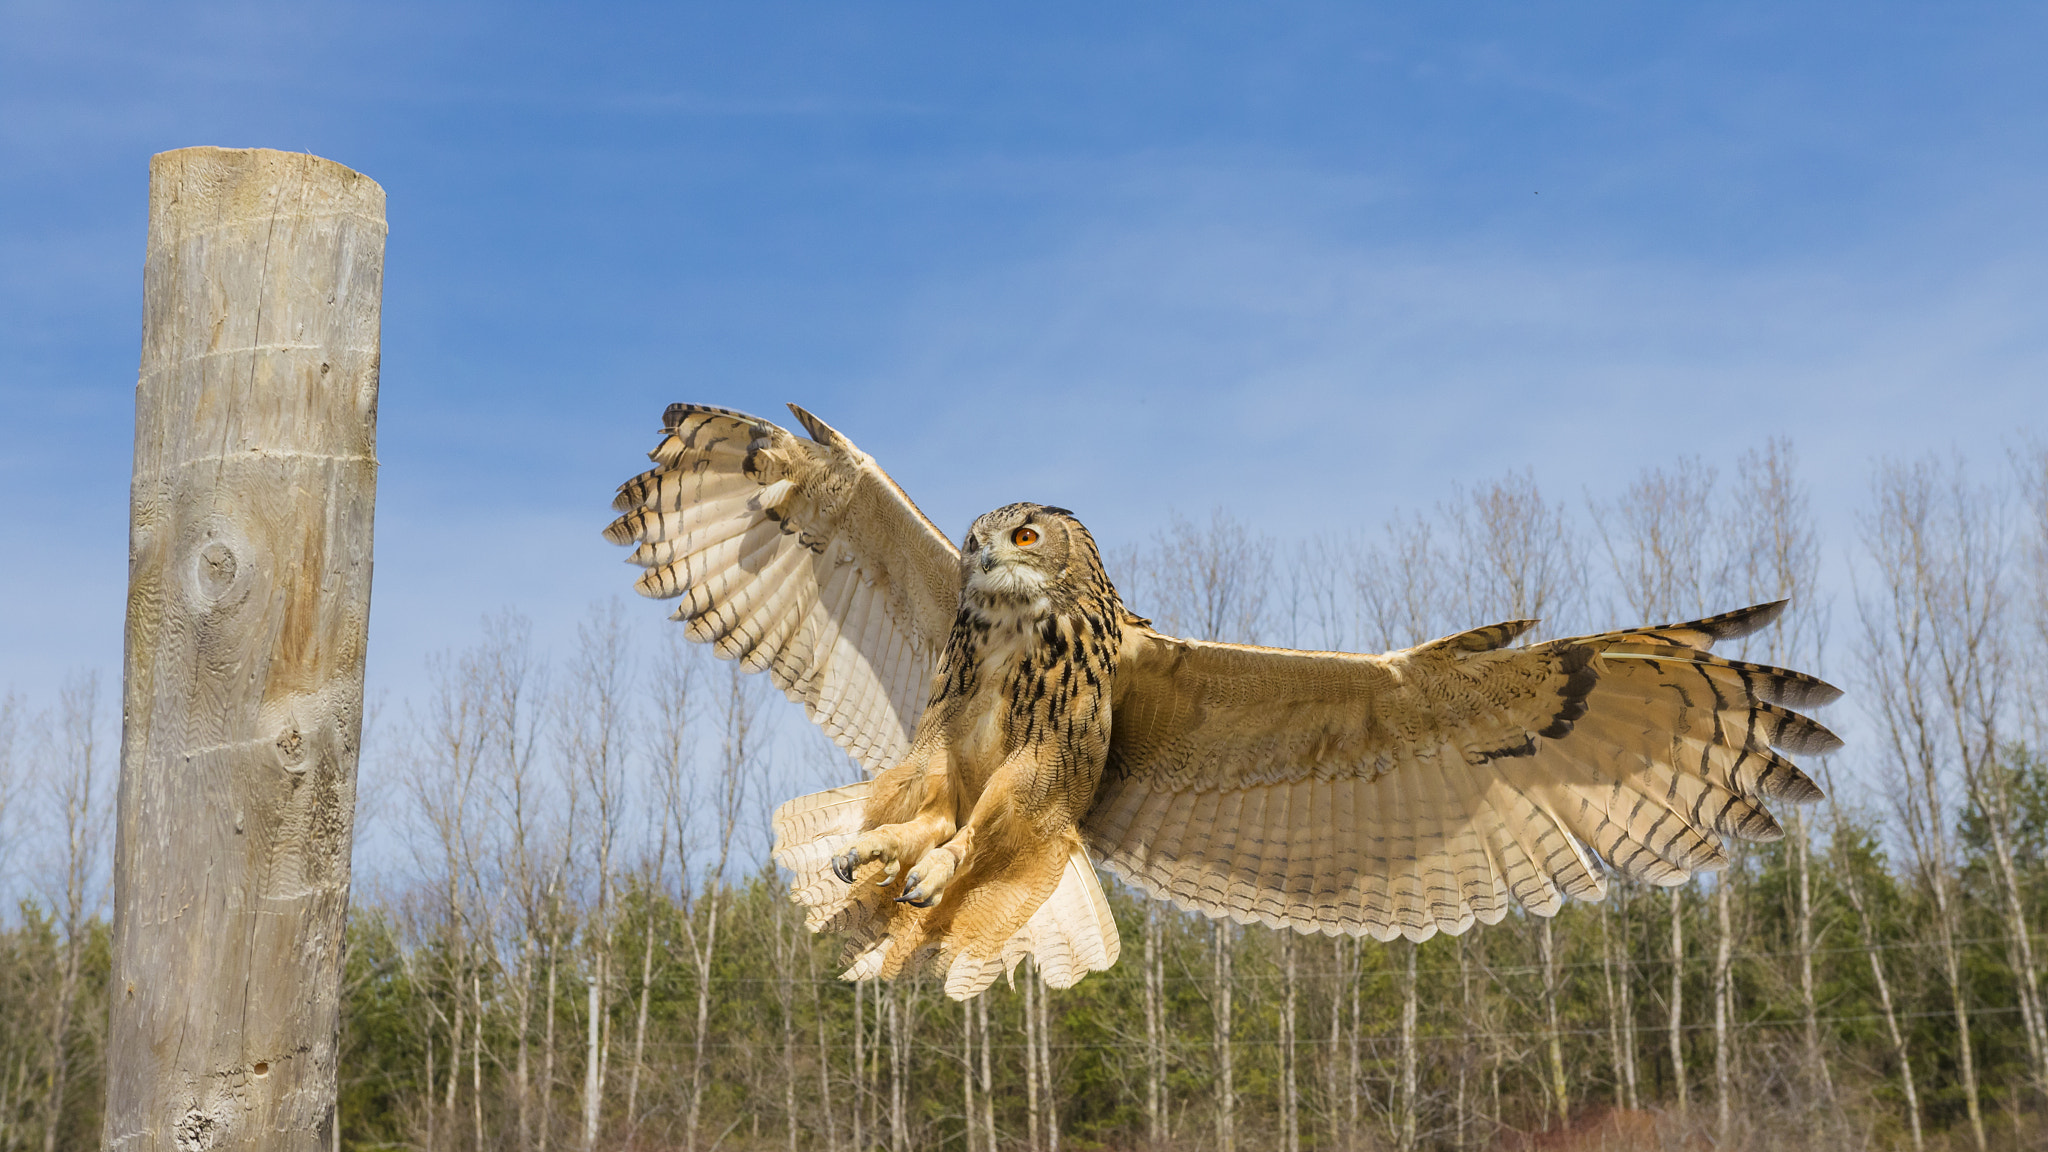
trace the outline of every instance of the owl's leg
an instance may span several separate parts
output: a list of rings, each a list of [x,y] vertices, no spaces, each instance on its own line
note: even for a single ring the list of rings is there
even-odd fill
[[[1038,767],[1033,759],[1021,756],[1000,766],[984,787],[966,821],[950,837],[917,858],[905,881],[904,901],[925,909],[938,903],[956,876],[966,868],[972,858],[977,832],[996,824],[1012,825],[1033,823],[1017,808],[1017,796],[1030,790],[1030,780]]]
[[[866,813],[868,828],[858,835],[849,849],[833,859],[834,871],[849,884],[860,866],[879,861],[884,866],[874,881],[884,887],[894,882],[905,866],[916,862],[936,846],[955,835],[958,798],[946,755],[942,752],[918,758],[877,777]]]
[[[905,892],[899,899],[919,908],[929,908],[941,899],[947,886],[967,859],[973,845],[975,827],[971,821],[942,844],[922,854],[904,880]]]
[[[970,968],[1002,957],[1004,946],[1058,887],[1061,871],[1077,843],[1073,816],[1062,803],[1032,805],[1028,799],[1038,766],[1027,756],[1000,767],[979,797],[972,814],[952,838],[917,861],[905,895],[933,909],[922,926],[924,942],[937,945],[948,967],[965,956]]]

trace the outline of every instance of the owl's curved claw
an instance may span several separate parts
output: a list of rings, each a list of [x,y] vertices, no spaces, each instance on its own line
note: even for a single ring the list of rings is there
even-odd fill
[[[903,895],[897,900],[921,908],[930,907],[941,899],[958,866],[958,857],[953,850],[942,847],[925,854],[905,880]]]
[[[857,865],[857,856],[854,850],[850,849],[833,857],[831,863],[832,870],[842,881],[850,885],[854,882],[854,872]]]

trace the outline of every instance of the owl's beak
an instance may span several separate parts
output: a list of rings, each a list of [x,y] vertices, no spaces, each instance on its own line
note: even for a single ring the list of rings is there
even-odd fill
[[[980,567],[983,572],[990,572],[996,565],[996,558],[992,547],[984,546],[980,553]]]

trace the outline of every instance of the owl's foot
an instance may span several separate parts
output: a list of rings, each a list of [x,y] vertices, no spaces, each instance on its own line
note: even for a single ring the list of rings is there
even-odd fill
[[[941,899],[947,886],[959,868],[961,861],[960,853],[951,846],[941,846],[923,855],[905,879],[905,892],[896,900],[921,908],[931,907]]]
[[[850,848],[833,859],[833,870],[843,881],[852,884],[857,868],[877,860],[884,864],[883,871],[874,878],[877,885],[887,886],[895,881],[906,861],[915,862],[927,855],[933,845],[951,836],[951,825],[942,826],[935,820],[921,818],[898,824],[884,825],[861,833]]]

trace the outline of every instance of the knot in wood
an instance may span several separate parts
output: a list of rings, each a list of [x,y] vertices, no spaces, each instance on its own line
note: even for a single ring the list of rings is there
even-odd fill
[[[303,756],[304,738],[296,727],[290,727],[277,739],[276,744],[282,759],[282,766],[288,771],[298,772],[304,770],[302,762]]]
[[[200,591],[209,600],[220,600],[233,586],[239,565],[234,550],[226,543],[217,539],[210,541],[201,548],[197,560],[197,578]]]

